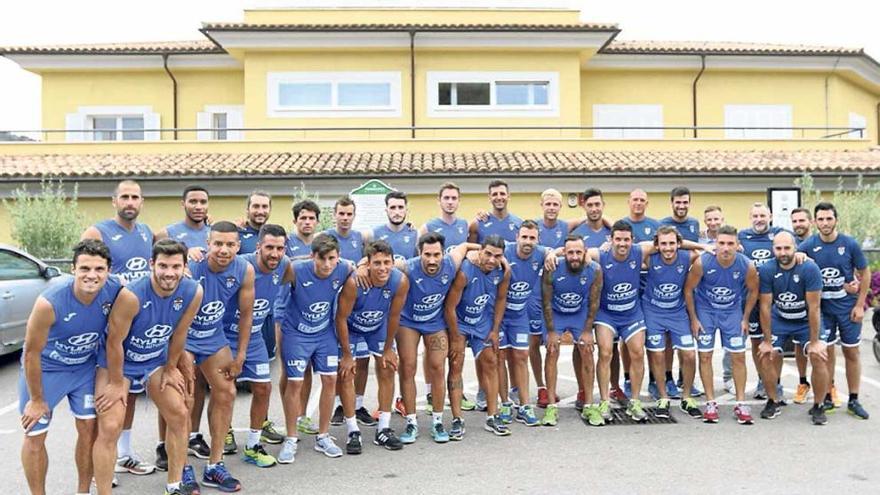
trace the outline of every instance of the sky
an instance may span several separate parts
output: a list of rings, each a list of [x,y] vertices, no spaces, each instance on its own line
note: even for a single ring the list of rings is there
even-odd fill
[[[580,9],[582,21],[615,22],[623,29],[618,39],[684,40],[691,41],[740,41],[841,46],[863,48],[876,59],[880,61],[880,30],[876,27],[880,14],[880,0],[853,0],[838,3],[783,0],[742,0],[722,2],[715,0],[479,0],[265,0],[153,0],[146,2],[111,0],[29,0],[6,5],[0,18],[0,46],[202,39],[198,29],[202,21],[239,21],[244,8],[274,6],[347,6],[376,5],[396,7],[405,6],[467,6],[564,7]],[[40,76],[26,72],[9,60],[0,57],[0,130],[28,130],[40,128]]]

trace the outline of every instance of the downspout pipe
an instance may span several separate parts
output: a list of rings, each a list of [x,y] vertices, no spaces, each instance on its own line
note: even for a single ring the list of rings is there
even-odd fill
[[[875,128],[877,139],[877,145],[880,146],[880,103],[879,101],[876,107],[876,128]],[[867,133],[867,128],[866,131]]]
[[[698,138],[698,132],[697,127],[698,125],[698,114],[697,91],[697,85],[705,70],[706,66],[706,55],[700,55],[701,63],[701,68],[692,83],[692,116],[693,134],[693,138]]]
[[[178,82],[168,66],[169,54],[162,54],[164,71],[165,70],[172,82],[173,118],[173,140],[178,140]]]
[[[415,62],[414,43],[416,34],[415,30],[409,31],[410,41],[410,94],[411,120],[410,124],[411,130],[411,139],[416,139],[416,132],[415,128],[416,122],[415,81]]]

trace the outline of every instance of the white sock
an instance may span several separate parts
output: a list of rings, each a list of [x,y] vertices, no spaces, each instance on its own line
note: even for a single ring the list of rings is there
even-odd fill
[[[218,465],[216,464],[212,464],[209,462],[210,463],[206,463],[206,468],[204,469],[209,470],[213,469]]]
[[[180,487],[181,482],[179,480],[178,482],[166,484],[166,491],[170,492],[174,490],[179,489]]]
[[[246,443],[246,448],[251,449],[260,443],[261,430],[257,429],[258,430],[250,429],[248,432]]]
[[[349,418],[345,418],[345,422],[347,427],[347,431],[349,434],[355,431],[360,431],[355,417],[354,416]]]
[[[197,432],[191,432],[189,435],[189,440],[192,440],[196,438],[199,433]]]
[[[329,432],[327,433],[320,433],[317,435],[317,439],[320,440],[330,437]]]
[[[432,416],[433,424],[442,423],[443,416],[443,412],[432,412]]]
[[[380,431],[390,427],[390,423],[391,413],[389,412],[380,412],[378,422],[378,430]]]
[[[334,399],[334,406],[333,404],[334,409],[339,406],[341,406],[341,400],[339,396],[337,395]]]
[[[432,392],[432,385],[431,383],[427,383],[426,386],[427,394],[431,394]]]
[[[407,414],[406,419],[407,423],[410,424],[417,425],[417,415],[415,414]]]
[[[298,437],[294,437],[288,436],[289,437],[285,437],[285,441],[289,441],[293,443],[293,444],[297,444],[298,442]]]
[[[359,409],[363,407],[364,397],[363,395],[356,395],[356,409]]]
[[[117,442],[117,457],[120,458],[132,455],[131,448],[131,444],[130,440],[131,434],[131,429],[127,430],[122,430],[119,438]]]

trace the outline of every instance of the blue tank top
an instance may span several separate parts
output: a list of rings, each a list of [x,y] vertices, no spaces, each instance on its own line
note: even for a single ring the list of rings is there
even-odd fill
[[[169,238],[184,243],[188,249],[196,247],[203,249],[207,249],[207,242],[210,229],[209,225],[203,224],[202,229],[192,229],[183,221],[166,226],[166,231]]]
[[[847,294],[843,286],[855,279],[855,270],[864,269],[867,265],[867,261],[859,244],[850,236],[839,234],[833,242],[827,243],[821,240],[820,235],[816,234],[809,237],[799,246],[799,250],[805,253],[816,262],[820,269],[823,281],[822,302],[822,309],[837,314],[846,313],[851,311],[857,299],[857,294]]]
[[[373,229],[373,240],[383,240],[387,242],[391,245],[394,255],[394,259],[404,261],[412,257],[417,255],[416,251],[418,234],[416,230],[407,225],[397,232],[392,231],[386,224]]]
[[[133,320],[128,334],[123,343],[125,367],[130,369],[148,364],[167,361],[167,352],[168,344],[175,328],[196,294],[199,285],[195,280],[184,277],[174,292],[166,297],[159,296],[153,289],[150,277],[145,277],[125,287],[137,297],[140,308]]]
[[[290,262],[287,257],[283,257],[275,269],[265,274],[258,266],[256,253],[240,256],[254,268],[255,278],[254,286],[255,290],[251,333],[261,332],[263,324],[267,317],[273,313],[275,301],[283,286],[282,283],[286,269]],[[238,335],[240,314],[238,298],[236,297],[231,299],[224,317],[224,331],[229,341],[237,341]]]
[[[90,305],[83,305],[74,295],[74,280],[70,279],[61,284],[53,286],[42,293],[42,297],[48,301],[53,309],[55,320],[49,330],[46,344],[41,353],[41,366],[43,371],[63,371],[86,370],[94,373],[98,346],[106,334],[108,315],[122,285],[115,279],[109,276],[106,283]]]
[[[546,247],[553,248],[563,247],[564,243],[569,231],[568,223],[563,220],[557,220],[556,225],[552,227],[549,227],[545,224],[543,219],[538,219],[534,221],[538,224],[539,238],[539,244]]]
[[[327,234],[333,237],[338,241],[340,248],[339,257],[356,263],[363,258],[363,253],[364,245],[362,233],[352,229],[347,237],[343,237],[334,227],[326,231]]]
[[[209,269],[207,258],[197,262],[191,261],[188,266],[193,279],[197,281],[203,287],[203,295],[202,306],[194,318],[188,333],[188,340],[201,340],[210,338],[218,331],[222,331],[222,322],[233,298],[237,299],[239,290],[245,278],[248,263],[240,256],[235,256],[232,262],[221,272],[213,272]]]
[[[452,258],[448,255],[443,258],[439,271],[431,277],[423,271],[420,257],[415,257],[407,260],[407,272],[410,283],[407,298],[401,313],[401,325],[423,331],[434,331],[447,328],[444,317],[444,302],[456,274],[456,269]]]
[[[704,308],[710,311],[714,309],[727,310],[741,310],[746,290],[746,279],[750,262],[747,257],[737,252],[734,262],[726,268],[719,264],[715,255],[708,253],[703,253],[700,258],[702,263],[703,275],[695,291],[695,304],[698,309]]]
[[[335,335],[335,312],[338,296],[350,273],[350,265],[340,262],[327,278],[322,279],[316,275],[314,261],[306,260],[294,263],[293,267],[295,272],[296,283],[291,293],[291,298],[286,310],[287,316],[285,320],[288,330],[303,334],[314,335],[331,333]]]
[[[648,257],[646,286],[642,296],[643,310],[654,314],[661,313],[677,313],[683,311],[685,307],[683,291],[690,265],[690,251],[678,249],[677,257],[671,265],[664,262],[660,253],[656,253]]]
[[[523,259],[518,256],[516,242],[506,244],[504,254],[511,271],[506,303],[505,318],[521,318],[526,312],[530,299],[540,297],[541,289],[545,250],[538,246],[527,259]]]
[[[640,275],[642,255],[641,246],[633,245],[627,258],[622,261],[618,261],[614,258],[611,250],[600,253],[600,264],[603,271],[603,286],[600,304],[601,309],[610,313],[628,314],[640,311],[639,297]]]
[[[238,254],[248,254],[253,253],[256,251],[259,238],[259,230],[252,228],[249,224],[244,227],[239,229],[239,234],[240,246]]]
[[[348,319],[349,330],[363,333],[369,333],[379,331],[386,332],[392,302],[401,284],[403,273],[395,267],[385,285],[378,287],[372,287],[368,289],[357,288],[357,296],[351,313]]]
[[[509,213],[506,217],[500,219],[490,214],[486,221],[478,221],[477,226],[477,243],[482,243],[489,235],[498,235],[503,239],[510,242],[515,242],[517,233],[522,222],[520,218],[515,215]]]
[[[694,242],[698,242],[700,234],[700,224],[698,220],[692,217],[687,217],[684,222],[677,222],[672,216],[668,216],[660,221],[661,225],[674,226],[684,240],[688,240]]]
[[[134,229],[130,232],[113,219],[109,219],[95,224],[95,228],[99,231],[103,242],[109,247],[111,255],[111,273],[120,277],[127,283],[150,275],[149,261],[152,255],[153,234],[149,227],[141,223],[134,223]]]
[[[603,244],[610,241],[611,230],[603,225],[598,231],[595,231],[585,223],[580,225],[572,231],[572,233],[582,237],[587,248],[599,248]]]
[[[808,325],[808,314],[806,296],[806,292],[817,292],[822,290],[823,283],[819,267],[815,262],[808,260],[800,264],[795,264],[791,269],[785,270],[779,265],[778,260],[774,259],[764,264],[759,270],[760,288],[760,294],[772,294],[772,313],[774,320],[798,326]]]
[[[486,336],[491,330],[494,318],[495,305],[498,294],[498,287],[505,273],[501,267],[496,268],[487,273],[466,258],[462,263],[460,270],[467,280],[458,305],[456,307],[456,314],[461,331],[480,336]]]
[[[759,234],[755,232],[752,228],[741,230],[738,234],[739,241],[743,248],[743,252],[758,268],[773,258],[773,237],[784,229],[771,226],[767,231]]]
[[[295,233],[288,234],[286,245],[286,254],[293,262],[297,258],[302,259],[311,255],[311,243],[307,244],[300,239]]]
[[[633,229],[633,239],[634,243],[649,241],[653,241],[656,231],[660,226],[660,222],[650,217],[646,217],[637,222],[627,216],[621,219],[623,221],[631,225]]]
[[[448,253],[457,246],[467,241],[469,230],[468,221],[457,217],[452,224],[448,224],[439,217],[429,220],[426,224],[426,228],[428,232],[441,233],[444,237],[444,242],[445,252]]]
[[[570,329],[582,330],[588,316],[591,303],[590,295],[598,264],[591,261],[586,264],[580,272],[570,272],[563,258],[559,258],[557,268],[553,273],[551,281],[552,287],[551,306],[555,330],[561,332]]]

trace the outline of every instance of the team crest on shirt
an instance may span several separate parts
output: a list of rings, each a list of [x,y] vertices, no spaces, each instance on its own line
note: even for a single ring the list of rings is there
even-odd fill
[[[648,235],[651,233],[651,227],[646,227],[644,228],[644,232],[647,236]]]
[[[382,294],[384,299],[390,299],[391,295],[391,290],[389,289],[383,289]]]
[[[539,262],[535,260],[534,262],[533,260],[531,265],[533,270],[534,271],[538,270],[539,266]]]
[[[557,230],[556,233],[556,238],[559,239],[562,237],[562,232],[559,230]]]
[[[334,279],[332,282],[332,286],[333,290],[337,290],[338,289],[340,285],[340,281],[338,279]]]
[[[583,276],[581,277],[580,278],[580,284],[582,285],[586,285],[587,281],[587,277]]]
[[[351,244],[353,248],[358,248],[358,244],[357,240],[353,240],[352,239]]]
[[[843,255],[845,251],[845,246],[839,246],[837,250],[839,255]]]
[[[172,303],[172,307],[174,311],[180,311],[183,307],[183,299],[182,297],[178,297],[174,299]]]
[[[458,229],[457,228],[459,234],[464,234],[464,230],[463,227],[459,226]]]
[[[794,273],[793,278],[794,283],[799,283],[800,279],[799,275]]]
[[[227,288],[231,288],[234,287],[236,281],[235,277],[231,276],[228,276],[226,279],[226,286]]]
[[[636,267],[636,262],[633,260],[632,259],[629,263],[629,265],[631,269],[635,269]]]
[[[146,233],[142,232],[141,231],[140,235],[142,239],[144,242],[148,242],[147,236]]]
[[[680,264],[678,266],[677,264],[676,270],[679,274],[684,272],[684,266]]]
[[[689,228],[690,232],[693,233],[695,232],[695,227],[692,225],[690,225]]]
[[[449,282],[449,277],[447,274],[443,274],[441,277],[441,282],[444,286],[445,285]]]
[[[493,285],[498,285],[500,282],[500,276],[496,275],[492,278]]]
[[[403,238],[404,243],[409,243],[410,241],[410,237],[409,235],[405,235]]]
[[[739,271],[734,271],[732,275],[735,280],[740,278],[741,276],[741,272]]]
[[[272,278],[273,285],[278,285],[280,281],[280,277],[278,273],[273,273]]]
[[[112,306],[112,302],[106,302],[102,304],[102,311],[103,315],[107,316],[110,312]]]

